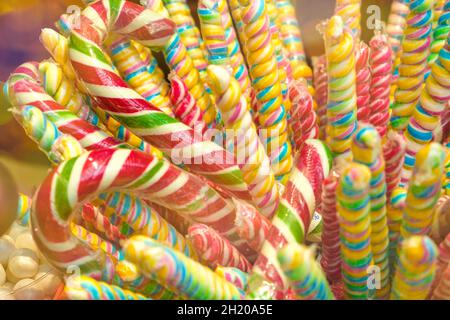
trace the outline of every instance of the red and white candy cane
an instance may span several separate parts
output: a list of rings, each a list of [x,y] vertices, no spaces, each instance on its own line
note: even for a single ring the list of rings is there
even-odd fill
[[[207,224],[229,239],[233,243],[239,243],[239,250],[244,254],[253,252],[244,242],[239,240],[235,230],[235,208],[221,197],[211,188],[195,176],[187,173],[164,160],[138,151],[119,149],[103,149],[82,154],[63,163],[50,172],[35,195],[31,216],[33,235],[39,248],[53,266],[63,270],[71,265],[78,266],[83,273],[99,277],[104,267],[102,258],[75,239],[71,233],[69,226],[74,213],[80,206],[102,193],[113,191],[119,189],[125,192],[133,192],[140,197],[149,199],[178,212],[182,212],[197,222]]]
[[[277,212],[272,221],[272,225],[267,238],[253,267],[253,272],[263,276],[267,280],[274,283],[277,288],[277,297],[281,297],[288,287],[288,284],[278,263],[276,257],[277,250],[289,243],[303,243],[313,215],[321,200],[322,187],[323,181],[329,174],[332,162],[331,153],[324,143],[318,140],[310,139],[312,140],[306,140],[302,147],[297,154],[294,168],[288,181]]]
[[[86,121],[81,119],[69,111],[59,104],[45,92],[41,85],[39,73],[39,64],[36,62],[29,62],[21,65],[12,73],[8,80],[8,94],[12,104],[15,106],[30,105],[38,108],[55,124],[62,133],[70,135],[77,139],[85,149],[90,150],[105,148],[126,148],[126,144],[117,140]]]
[[[90,204],[85,204],[83,207],[82,213],[81,215],[84,220],[93,224],[96,229],[97,230],[102,233],[110,240],[115,242],[119,242],[120,240],[125,239],[125,236],[122,234],[117,226],[111,223],[109,219],[101,213],[99,209]]]
[[[148,102],[128,86],[112,68],[109,58],[100,46],[110,31],[133,38],[149,47],[162,47],[176,31],[176,26],[171,20],[164,18],[149,10],[128,1],[110,0],[103,0],[90,4],[82,13],[80,19],[81,28],[74,28],[70,36],[69,45],[70,60],[80,79],[94,99],[103,110],[146,141],[154,145],[178,161],[182,160],[193,172],[204,176],[237,197],[246,200],[251,199],[247,186],[243,180],[242,174],[234,161],[234,157],[212,141],[204,141],[195,136],[195,131],[173,118],[165,114]]]
[[[371,71],[369,67],[369,61],[370,51],[368,46],[364,42],[360,42],[358,47],[355,53],[356,63],[355,67],[356,71],[356,80],[357,102],[357,117],[358,121],[367,121],[370,114],[369,104],[370,100],[371,76]]]
[[[218,266],[230,267],[234,267],[246,272],[250,271],[251,265],[249,261],[226,239],[221,236],[213,229],[203,224],[194,224],[189,229],[187,238],[191,241],[192,245],[201,259],[208,263],[209,266],[214,269]]]

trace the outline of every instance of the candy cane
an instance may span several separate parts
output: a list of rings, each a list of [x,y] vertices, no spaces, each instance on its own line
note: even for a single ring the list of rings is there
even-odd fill
[[[135,236],[125,242],[123,249],[126,259],[138,266],[144,275],[157,280],[161,283],[167,284],[170,287],[175,289],[190,299],[221,299],[225,300],[232,299],[241,299],[243,295],[239,289],[216,274],[211,270],[179,253],[169,248],[159,244],[151,239],[141,236]]]
[[[357,43],[359,39],[361,34],[361,0],[336,0],[335,15],[339,15],[345,23],[350,29]]]
[[[356,98],[354,40],[350,31],[345,29],[343,19],[339,16],[333,16],[328,22],[325,28],[325,41],[327,61],[329,95],[327,107],[327,132],[326,136],[327,142],[332,152],[338,159],[343,161],[351,159],[351,154],[350,150],[351,138],[356,129],[357,117],[357,96]]]
[[[355,67],[356,77],[357,107],[357,117],[358,121],[366,121],[367,123],[371,110],[369,109],[371,82],[371,71],[369,67],[369,63],[370,51],[368,46],[364,42],[360,42],[356,50],[355,55],[356,63]]]
[[[424,300],[428,294],[436,271],[436,260],[438,252],[437,248],[431,239],[426,236],[413,236],[404,241],[401,246],[399,258],[399,265],[393,280],[391,296],[391,300]]]
[[[441,50],[437,59],[431,67],[431,72],[426,81],[418,102],[413,108],[412,115],[407,125],[407,128],[404,134],[406,142],[406,152],[401,177],[401,185],[407,185],[411,175],[411,171],[415,163],[416,154],[421,148],[432,140],[433,132],[435,128],[439,125],[441,115],[443,115],[444,110],[447,109],[447,104],[450,99],[450,35],[448,35],[445,47]]]
[[[304,246],[296,244],[288,244],[279,251],[277,257],[283,271],[289,280],[298,299],[305,300],[333,300],[334,297],[327,282],[326,278],[319,265],[314,258],[314,251]]]
[[[183,213],[198,222],[208,224],[237,244],[242,253],[246,254],[252,251],[247,249],[246,242],[238,241],[234,225],[235,213],[233,206],[224,200],[211,188],[193,175],[188,174],[165,161],[138,151],[113,149],[104,149],[90,152],[69,160],[56,167],[44,181],[36,194],[32,214],[33,231],[37,244],[56,268],[63,269],[70,265],[77,265],[86,273],[98,276],[102,269],[102,263],[98,261],[96,253],[89,250],[79,243],[71,236],[68,227],[74,211],[78,206],[99,194],[122,188],[126,191],[134,191],[140,196],[150,198],[169,208]]]
[[[370,231],[371,233],[369,210],[370,212],[369,195],[370,171],[366,166],[355,163],[349,163],[342,171],[337,190],[337,205],[341,237],[342,275],[344,286],[344,295],[346,299],[366,299],[369,297],[368,280],[368,269],[372,264],[372,252],[370,242]]]
[[[247,106],[247,101],[242,94],[238,81],[233,78],[227,70],[222,67],[210,65],[207,70],[210,81],[210,86],[216,97],[216,103],[223,117],[225,127],[232,137],[234,153],[240,164],[246,183],[247,183],[254,202],[264,216],[271,218],[277,209],[279,201],[278,189],[273,172],[270,169],[270,163],[263,146],[260,141]]]
[[[418,100],[424,80],[424,76],[427,66],[426,58],[429,54],[429,48],[431,40],[432,6],[434,1],[428,0],[411,0],[409,3],[410,12],[407,19],[407,24],[402,48],[401,61],[399,67],[399,77],[397,81],[397,87],[394,97],[394,102],[392,106],[391,126],[398,131],[402,131],[406,128],[409,119],[413,113],[414,107]]]
[[[445,153],[443,147],[439,144],[434,142],[427,145],[418,152],[416,158],[416,162],[407,192],[406,203],[403,216],[403,222],[401,228],[401,239],[406,239],[413,235],[426,235],[430,233],[434,208],[439,198],[442,184],[442,176],[444,168]]]
[[[203,261],[207,262],[210,267],[214,269],[219,265],[226,267],[235,267],[247,273],[251,268],[251,264],[229,241],[223,238],[214,230],[203,224],[195,224],[190,226],[188,232],[188,238],[192,244],[196,251]]]
[[[281,247],[289,243],[300,243],[304,242],[305,236],[310,224],[311,219],[317,206],[320,204],[320,200],[323,179],[328,176],[331,166],[331,157],[328,150],[324,144],[318,140],[307,140],[299,151],[296,160],[296,164],[287,183],[277,212],[272,221],[272,226],[260,252],[259,256],[254,264],[253,272],[263,276],[267,280],[274,283],[278,291],[277,296],[287,289],[287,283],[276,259],[276,251]]]
[[[163,45],[173,33],[173,25],[168,19],[161,19],[150,11],[129,2],[120,2],[121,6],[114,20],[110,21],[111,15],[102,15],[111,10],[108,0],[92,3],[83,13],[81,17],[83,30],[73,30],[70,39],[70,55],[72,64],[80,77],[100,107],[143,139],[175,157],[181,156],[187,159],[186,164],[193,172],[203,175],[239,198],[244,199],[250,199],[247,188],[244,182],[240,171],[233,161],[233,157],[213,142],[207,141],[196,141],[194,131],[181,123],[161,112],[132,90],[126,84],[113,70],[109,64],[106,56],[100,48],[100,39],[109,31],[100,28],[103,24],[111,26],[111,30],[120,33],[126,33],[131,27],[135,28],[140,27],[139,35],[132,31],[129,35],[138,37],[141,42],[148,46],[154,46]],[[140,13],[148,17],[145,23],[136,18]],[[94,21],[89,18],[95,14],[99,18]],[[172,48],[171,44],[166,44],[166,48]],[[99,35],[95,30],[103,30]],[[155,34],[151,34],[155,30],[160,30]],[[96,49],[85,51],[91,47]],[[101,77],[95,76],[101,73]]]
[[[389,246],[388,229],[386,211],[386,188],[385,175],[384,171],[385,167],[384,160],[381,151],[381,139],[376,129],[370,125],[361,125],[358,130],[354,135],[351,148],[355,162],[365,165],[369,168],[371,173],[369,195],[370,193],[370,202],[371,242],[372,254],[375,265],[380,269],[380,286],[376,291],[376,297],[380,299],[386,299],[389,292],[389,264],[388,260],[389,256],[388,248]]]
[[[168,115],[173,116],[170,100],[162,94],[162,88],[155,83],[152,78],[140,56],[138,51],[132,46],[131,42],[124,39],[120,39],[113,44],[111,48],[111,57],[118,70],[129,85],[132,88],[150,103],[155,106]]]
[[[96,230],[104,234],[110,240],[116,242],[120,242],[118,241],[126,238],[120,231],[117,226],[113,225],[107,217],[103,215],[99,209],[95,207],[90,204],[85,204],[83,208],[81,216],[85,221],[93,224]]]
[[[382,34],[377,34],[369,41],[370,51],[370,70],[372,74],[370,88],[370,105],[369,103],[370,114],[368,120],[377,130],[384,142],[387,131],[389,120],[390,89],[392,77],[391,75],[392,69],[392,56],[393,54],[388,42],[386,35]]]
[[[246,53],[250,68],[253,86],[256,91],[256,97],[259,103],[259,122],[266,136],[263,142],[270,159],[275,176],[283,181],[287,179],[287,174],[292,170],[292,162],[291,145],[287,138],[287,131],[286,110],[282,103],[282,99],[280,83],[278,75],[278,67],[273,52],[274,49],[272,44],[269,26],[269,21],[264,0],[251,1],[247,0],[238,0],[241,5],[241,16],[244,23],[246,24],[244,29],[247,49]]]
[[[147,298],[141,294],[137,294],[128,290],[124,290],[117,286],[112,286],[106,283],[98,281],[92,278],[85,276],[80,276],[72,279],[65,285],[64,292],[70,300],[147,300]]]

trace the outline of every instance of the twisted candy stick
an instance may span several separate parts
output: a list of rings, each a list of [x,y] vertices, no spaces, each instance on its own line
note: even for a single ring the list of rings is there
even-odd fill
[[[368,122],[370,122],[377,130],[381,137],[383,142],[385,142],[389,120],[390,89],[392,76],[391,77],[392,67],[392,51],[388,42],[386,35],[382,34],[377,34],[369,41],[370,51],[370,69],[372,76],[371,75],[369,114]]]
[[[240,289],[245,290],[246,290],[248,282],[248,274],[236,268],[224,267],[219,266],[215,269],[215,273],[234,285]]]
[[[426,236],[413,236],[402,241],[399,258],[399,262],[392,285],[391,299],[396,300],[424,300],[428,295],[436,270],[436,260],[438,252],[436,246],[431,239]]]
[[[238,35],[242,48],[244,52],[244,57],[246,57],[245,51],[247,50],[246,46],[245,45],[246,38],[244,30],[244,23],[241,18],[241,11],[242,9],[239,0],[228,0],[230,12],[231,12],[232,19]],[[250,64],[249,66],[247,60],[247,64],[250,68]]]
[[[217,8],[221,15],[222,21],[222,25],[225,29],[225,33],[231,67],[233,68],[233,75],[240,85],[241,89],[243,93],[247,98],[249,103],[251,83],[247,68],[236,33],[230,13],[228,5],[226,0],[218,0],[218,4]]]
[[[407,185],[415,160],[416,154],[421,148],[432,140],[433,132],[435,128],[439,125],[440,118],[447,106],[450,96],[450,34],[447,38],[445,47],[440,52],[437,60],[431,67],[431,72],[425,83],[425,86],[415,107],[404,134],[406,141],[406,150],[401,179],[401,184]]]
[[[367,123],[370,113],[369,104],[371,96],[370,97],[371,81],[371,71],[369,65],[370,49],[364,42],[360,42],[356,50],[355,55],[356,63],[355,67],[356,77],[357,107],[357,117],[358,121],[366,121]]]
[[[372,253],[375,265],[378,266],[380,273],[380,287],[376,292],[376,297],[382,299],[386,299],[389,292],[389,254],[388,250],[389,244],[387,219],[386,214],[386,188],[385,175],[384,171],[385,167],[384,160],[381,151],[381,139],[377,131],[373,126],[368,125],[366,126],[361,126],[353,137],[352,150],[354,161],[365,165],[370,169],[371,173],[369,195],[370,193],[370,210],[371,232],[371,243]]]
[[[316,91],[315,96],[318,106],[317,111],[317,115],[319,119],[318,123],[319,127],[319,136],[321,140],[325,140],[326,135],[327,117],[328,89],[328,80],[326,56],[323,55],[316,59],[313,59],[314,71],[314,87]]]
[[[205,133],[205,131],[207,128],[206,124],[203,120],[203,112],[198,106],[194,98],[184,83],[175,73],[169,74],[169,79],[171,83],[170,99],[173,106],[173,111],[177,119],[181,121],[185,124],[192,128],[197,132]]]
[[[149,102],[168,115],[173,116],[170,101],[168,97],[162,94],[162,88],[154,82],[151,75],[148,71],[138,52],[131,44],[131,42],[124,39],[121,39],[113,44],[111,48],[112,59],[115,65],[127,83],[137,92]]]
[[[289,95],[292,102],[291,119],[291,125],[294,131],[293,136],[295,143],[295,148],[298,150],[303,142],[308,139],[317,139],[319,136],[319,128],[317,124],[317,116],[313,106],[313,96],[308,92],[307,83],[303,80],[297,80],[291,84],[289,91]]]
[[[357,113],[357,103],[355,77],[355,66],[354,41],[351,33],[344,28],[344,22],[340,16],[333,16],[327,23],[325,31],[325,36],[328,76],[329,98],[327,109],[327,142],[333,154],[340,159],[347,160],[351,159],[350,144],[351,146],[351,137],[356,129]]]
[[[271,40],[269,25],[269,19],[267,15],[264,0],[251,1],[247,0],[239,0],[242,7],[241,14],[242,19],[245,24],[244,30],[245,34],[247,51],[246,53],[249,64],[253,87],[256,91],[256,97],[259,103],[258,110],[260,127],[265,130],[265,138],[263,142],[265,146],[271,162],[272,168],[276,177],[281,180],[285,180],[292,167],[292,162],[291,145],[287,138],[287,130],[286,111],[282,103],[281,89],[278,74],[278,67],[273,52],[274,49]]]
[[[138,266],[144,275],[172,288],[184,295],[190,299],[202,299],[200,300],[219,299],[225,300],[232,299],[241,299],[243,295],[239,289],[216,274],[211,270],[179,253],[161,245],[149,238],[141,236],[134,236],[125,242],[123,248],[125,258]]]
[[[84,221],[92,223],[96,230],[97,230],[105,235],[107,239],[117,242],[120,240],[125,239],[125,237],[120,231],[117,226],[111,223],[109,219],[101,213],[99,209],[90,204],[85,204],[83,208],[81,215]]]
[[[341,261],[340,250],[339,227],[336,205],[336,190],[338,183],[339,176],[337,172],[333,170],[323,183],[322,200],[321,211],[323,219],[322,248],[320,264],[326,274],[328,281],[332,284],[336,283],[341,280]]]
[[[297,298],[301,300],[333,300],[334,297],[327,282],[326,278],[319,265],[314,259],[314,250],[304,246],[292,243],[282,248],[278,253],[277,257],[281,267],[287,278],[288,278]]]
[[[117,249],[115,245],[110,242],[103,239],[95,233],[90,232],[84,228],[78,225],[71,223],[71,231],[74,235],[76,237],[86,244],[94,250],[101,250],[111,257],[114,261],[118,261],[123,260],[123,257],[121,251]]]
[[[247,273],[251,269],[251,265],[247,259],[227,240],[223,238],[214,230],[203,224],[195,224],[189,227],[188,235],[187,236],[200,258],[208,264],[213,269],[220,265],[226,267],[232,267],[237,268]]]
[[[426,57],[428,57],[431,38],[432,8],[433,0],[411,0],[409,4],[410,8],[410,12],[407,18],[407,25],[403,42],[401,58],[401,62],[399,66],[399,77],[397,81],[397,87],[394,97],[394,102],[392,106],[391,126],[398,131],[402,131],[406,128],[408,121],[419,98],[427,65]]]
[[[231,131],[232,139],[234,145],[233,150],[236,158],[241,165],[241,169],[255,204],[261,211],[264,216],[271,218],[277,209],[279,201],[279,197],[278,188],[273,174],[270,169],[269,160],[260,141],[250,114],[248,111],[246,99],[242,95],[238,81],[234,79],[226,69],[218,66],[209,66],[207,70],[210,81],[210,86],[216,97],[217,106],[222,113],[225,127]]]
[[[57,159],[55,163],[60,163],[80,155],[86,151],[76,139],[69,135],[63,135],[56,139],[49,154],[51,158]]]
[[[10,99],[14,106],[29,105],[39,108],[48,118],[52,122],[53,122],[62,133],[70,135],[77,139],[87,151],[100,148],[118,148],[127,147],[125,144],[111,137],[96,127],[78,117],[54,101],[55,100],[45,93],[39,82],[38,64],[35,62],[29,62],[21,65],[13,72],[8,80],[8,88]]]
[[[411,179],[409,184],[402,224],[401,229],[401,238],[406,239],[413,235],[427,235],[431,229],[433,211],[440,195],[444,165],[445,153],[443,147],[439,144],[434,142],[427,145],[417,153],[416,160]]]
[[[449,34],[450,30],[450,1],[440,0],[441,1],[436,1],[435,5],[434,18],[437,22],[437,26],[433,27],[433,32],[430,55],[428,57],[428,63],[431,67],[438,57],[440,50],[445,46],[447,38]],[[437,14],[436,10],[440,9],[435,7],[438,6],[440,5],[441,15]]]
[[[392,61],[395,62],[399,56],[401,51],[403,38],[404,34],[404,30],[406,26],[406,18],[409,12],[408,0],[394,0],[391,5],[390,12],[388,19],[386,31],[388,36],[388,41],[391,47],[392,51]]]
[[[436,288],[433,292],[431,298],[433,300],[450,300],[450,266],[447,266],[447,267],[444,271],[440,279],[440,281]]]
[[[21,193],[19,193],[18,203],[17,208],[17,221],[20,225],[24,226],[28,226],[29,224],[30,215],[31,203],[31,198]]]
[[[167,244],[191,257],[195,259],[196,257],[192,247],[186,241],[184,237],[175,228],[159,215],[157,211],[138,198],[124,193],[115,192],[108,194],[103,194],[94,202],[102,208],[101,210],[106,217],[112,219],[114,214],[123,223],[128,224],[133,230],[132,234],[141,234]]]
[[[438,201],[435,209],[432,227],[430,236],[436,243],[440,243],[445,240],[446,235],[450,233],[450,195],[442,195]]]
[[[288,243],[300,243],[304,242],[305,234],[309,227],[311,219],[315,210],[320,204],[323,179],[327,177],[331,168],[331,156],[326,146],[320,140],[307,140],[298,152],[296,160],[296,164],[291,174],[276,214],[272,220],[272,226],[255,263],[254,262],[253,272],[264,276],[266,280],[273,282],[276,286],[277,290],[282,291],[286,290],[287,284],[279,265],[276,260],[276,251]]]
[[[186,0],[163,0],[164,5],[170,15],[170,18],[176,23],[178,32],[182,42],[185,47],[195,66],[198,70],[202,79],[206,79],[206,69],[207,65],[206,58],[206,51],[203,44],[200,32],[191,14],[191,12]],[[149,2],[155,1],[154,0],[150,0]]]
[[[447,234],[447,235],[443,241],[439,244],[437,260],[436,273],[430,292],[434,293],[436,291],[436,287],[438,286],[442,279],[444,273],[449,264],[450,260],[450,234]]]
[[[211,64],[220,65],[229,65],[229,55],[225,29],[222,24],[222,17],[218,9],[218,1],[204,0],[199,1],[197,10],[200,22],[203,39],[209,54],[208,59]]]
[[[387,199],[390,199],[391,194],[394,188],[399,184],[403,161],[405,154],[406,144],[403,135],[399,134],[392,130],[387,133],[387,141],[383,145],[383,156],[385,160],[385,168],[387,191]]]
[[[337,190],[337,205],[340,228],[340,236],[344,290],[345,299],[367,299],[369,294],[368,284],[368,269],[372,264],[372,251],[370,243],[370,234],[371,232],[369,210],[370,211],[369,197],[370,171],[366,166],[355,163],[351,163],[344,168],[340,178]]]
[[[121,9],[113,21],[113,12],[108,0],[94,2],[84,11],[80,19],[84,30],[73,30],[70,40],[70,55],[72,63],[78,74],[100,107],[121,123],[148,142],[152,143],[163,151],[172,155],[172,159],[178,161],[184,158],[187,166],[194,172],[204,176],[225,189],[240,199],[250,199],[246,185],[242,179],[241,170],[232,162],[233,157],[213,142],[195,139],[195,134],[193,130],[160,111],[127,86],[125,82],[116,74],[108,63],[106,56],[101,49],[99,36],[105,36],[107,30],[99,29],[95,26],[104,23],[117,32],[128,31],[131,26],[136,27],[141,25],[141,31],[130,32],[130,36],[139,37],[141,42],[148,46],[164,44],[169,36],[173,34],[173,26],[169,19],[161,19],[150,11],[132,3],[120,1]],[[92,21],[90,18],[95,12],[99,14],[106,11],[112,14],[106,16],[100,15],[103,19]],[[140,13],[148,17],[145,24],[138,17]],[[168,43],[165,48],[170,52],[173,43]],[[148,32],[156,30],[160,32],[153,34]],[[176,36],[172,36],[171,40],[176,40]],[[97,30],[104,30],[99,35]],[[188,86],[188,81],[182,77]],[[177,58],[171,55],[170,59]]]
[[[337,0],[336,2],[335,15],[339,15],[346,24],[350,29],[357,43],[361,34],[361,0]]]
[[[400,243],[400,231],[402,223],[403,217],[403,212],[405,207],[405,203],[407,192],[403,187],[398,187],[393,190],[387,206],[387,217],[389,232],[389,254],[390,274],[392,278],[394,274],[394,269],[397,263],[397,249]]]
[[[65,295],[71,300],[148,300],[145,296],[123,289],[117,286],[107,284],[86,276],[78,276],[80,277],[71,278],[66,284],[64,290]]]

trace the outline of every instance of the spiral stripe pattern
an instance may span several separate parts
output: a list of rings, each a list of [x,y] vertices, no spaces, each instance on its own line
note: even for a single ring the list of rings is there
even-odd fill
[[[193,172],[204,176],[237,197],[245,200],[250,199],[247,187],[242,178],[242,174],[233,160],[233,156],[213,142],[195,139],[195,132],[190,128],[165,114],[149,103],[129,87],[113,70],[100,46],[100,42],[109,30],[100,27],[110,26],[115,32],[137,37],[140,42],[147,46],[160,46],[164,45],[166,54],[178,47],[172,45],[180,39],[177,35],[173,35],[174,27],[170,20],[161,18],[152,12],[132,3],[116,0],[103,0],[94,3],[84,10],[81,16],[82,30],[73,30],[70,39],[70,56],[72,64],[100,107],[114,118],[149,143],[153,144],[167,154],[172,156],[172,161],[185,163]],[[186,63],[179,64],[191,72],[197,71]],[[186,84],[191,89],[189,79],[184,78],[184,73],[182,77]],[[166,55],[171,60],[172,58],[179,62],[176,56]],[[112,9],[111,5],[121,5]],[[146,19],[138,19],[143,14]],[[149,30],[155,32],[149,34]],[[195,98],[195,93],[191,91]]]
[[[246,290],[248,283],[248,274],[236,268],[224,267],[218,266],[215,271],[216,275],[217,274],[240,289],[245,290]]]
[[[368,122],[371,111],[369,108],[369,105],[371,97],[370,93],[371,85],[371,80],[372,76],[370,66],[369,68],[370,49],[364,42],[360,42],[356,49],[355,55],[356,63],[355,67],[356,77],[357,106],[357,117],[358,121],[363,121]]]
[[[335,15],[341,16],[346,25],[350,28],[353,35],[357,43],[361,34],[361,0],[336,0]]]
[[[436,269],[436,263],[438,251],[436,246],[431,239],[426,236],[414,236],[404,240],[401,246],[399,258],[399,262],[393,282],[391,296],[391,300],[424,300],[429,293]]]
[[[314,252],[303,245],[293,244],[288,244],[279,251],[277,257],[281,267],[287,278],[288,278],[297,299],[304,300],[333,300],[334,298],[325,276],[319,265],[314,258]]]
[[[24,226],[28,226],[29,224],[30,216],[30,212],[32,200],[27,196],[23,194],[19,193],[18,203],[17,210],[17,221],[20,225]]]
[[[391,5],[390,12],[388,19],[386,31],[388,36],[388,41],[392,49],[392,61],[394,62],[399,56],[401,52],[403,38],[406,25],[406,18],[409,12],[408,0],[394,0]]]
[[[314,69],[314,80],[315,96],[317,103],[317,111],[319,130],[319,136],[321,140],[326,140],[327,113],[328,93],[328,82],[327,65],[326,56],[322,55],[313,61]]]
[[[404,159],[406,147],[404,136],[390,129],[387,134],[387,138],[385,143],[383,145],[383,156],[385,160],[385,170],[387,190],[387,198],[389,201],[393,189],[397,187],[400,181],[400,177]]]
[[[286,111],[282,101],[281,88],[278,73],[278,66],[274,54],[274,50],[271,39],[270,28],[270,22],[267,12],[264,0],[251,1],[247,0],[240,0],[241,10],[241,18],[245,25],[244,29],[246,41],[247,53],[247,60],[250,66],[250,71],[253,86],[256,91],[256,97],[259,103],[258,109],[259,117],[258,121],[264,131],[265,135],[263,143],[271,161],[272,168],[276,177],[282,181],[287,180],[287,174],[292,170],[292,162],[291,145],[287,136],[287,128]]]
[[[438,57],[440,50],[445,46],[450,30],[450,1],[442,0],[437,0],[435,4],[435,8],[433,17],[437,23],[433,28],[433,32],[430,55],[428,57],[428,62],[431,67]]]
[[[173,250],[158,243],[149,238],[141,236],[134,236],[125,242],[123,249],[125,258],[131,262],[136,264],[145,276],[156,280],[160,283],[166,285],[190,299],[199,300],[212,300],[216,299],[225,300],[235,300],[243,298],[243,292],[235,286],[219,276],[210,269],[178,252]]]
[[[398,69],[399,75],[397,82],[397,88],[394,95],[394,102],[392,106],[391,126],[398,131],[403,131],[406,127],[416,104],[419,98],[424,79],[424,75],[427,67],[427,60],[430,50],[432,22],[432,10],[433,0],[411,0],[409,4],[410,10],[407,19],[407,23],[402,48],[401,61]]]
[[[395,273],[394,269],[397,263],[397,249],[400,243],[400,231],[402,223],[403,217],[403,212],[405,207],[405,203],[407,192],[407,190],[401,187],[398,187],[392,190],[392,195],[389,200],[387,207],[387,217],[389,232],[389,254],[390,274],[392,278]]]
[[[337,206],[339,221],[342,264],[342,274],[344,286],[344,293],[345,299],[358,299],[365,300],[371,295],[367,285],[368,277],[368,268],[373,265],[371,244],[370,209],[370,204],[369,189],[371,176],[370,171],[365,165],[354,163],[350,163],[343,169],[337,189]]]

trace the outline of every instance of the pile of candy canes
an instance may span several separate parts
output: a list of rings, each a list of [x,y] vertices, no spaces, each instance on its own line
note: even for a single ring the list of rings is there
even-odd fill
[[[387,23],[380,23],[368,45],[361,41],[361,0],[337,0],[334,16],[319,26],[326,48],[324,56],[312,58],[312,70],[308,65],[293,4],[288,0],[199,0],[196,7],[200,25],[196,24],[186,0],[143,0],[140,5],[124,0],[88,1],[80,14],[63,15],[56,24],[58,30],[44,29],[39,38],[51,57],[43,62],[25,62],[12,73],[4,88],[15,117],[54,166],[33,196],[29,222],[36,246],[51,266],[66,274],[62,299],[450,299],[450,162],[449,135],[450,63],[450,0],[394,0]],[[0,220],[5,224],[18,218],[14,212]],[[166,67],[154,56],[164,57]]]

